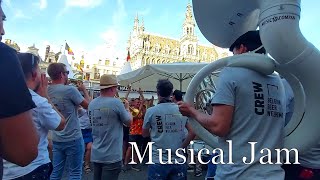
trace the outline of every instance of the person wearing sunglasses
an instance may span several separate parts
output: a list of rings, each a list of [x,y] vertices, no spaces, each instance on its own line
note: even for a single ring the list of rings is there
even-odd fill
[[[30,110],[36,106],[32,100],[32,98],[24,80],[22,70],[15,50],[1,42],[0,43],[0,76],[4,79],[1,81],[0,96],[0,143],[0,179],[2,179],[2,158],[21,166],[26,166],[36,158],[38,154],[38,150],[37,147],[39,140],[37,133],[32,120],[32,115]],[[6,17],[1,8],[1,0],[0,1],[0,41],[5,33],[4,31],[3,22],[5,21]]]
[[[88,103],[90,99],[88,92],[83,84],[78,83],[78,90],[75,86],[68,85],[68,71],[65,64],[61,63],[51,63],[48,67],[47,71],[53,83],[48,87],[48,94],[56,108],[57,108],[66,119],[66,128],[62,131],[52,131],[53,153],[53,171],[51,175],[51,180],[61,179],[63,174],[64,167],[67,159],[68,161],[68,167],[69,179],[81,179],[82,173],[82,166],[84,154],[84,143],[80,126],[80,122],[78,118],[77,111],[79,104],[85,109],[89,108],[88,107]],[[79,91],[83,91],[84,97],[83,97]]]
[[[49,130],[53,130],[60,131],[64,129],[65,125],[65,119],[52,104],[47,91],[48,82],[45,74],[41,72],[39,65],[40,58],[30,53],[18,53],[18,57],[20,61],[24,75],[24,77],[30,92],[33,100],[37,107],[32,110],[32,118],[38,133],[40,140],[38,144],[38,157],[27,166],[25,167],[21,167],[13,163],[4,160],[4,168],[3,179],[49,179],[50,175],[52,171],[52,166],[47,148],[48,144],[47,136]]]

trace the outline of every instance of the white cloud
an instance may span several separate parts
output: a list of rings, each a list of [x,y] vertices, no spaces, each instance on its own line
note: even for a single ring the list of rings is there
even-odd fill
[[[43,10],[47,8],[48,4],[47,0],[38,0],[38,2],[34,2],[33,5],[36,9],[37,8],[41,10]]]
[[[29,51],[28,50],[28,48],[30,45],[29,46],[25,44],[18,43],[19,47],[20,47],[20,51],[23,52]]]
[[[102,0],[65,0],[65,6],[57,13],[56,18],[57,19],[58,19],[64,15],[69,9],[70,8],[74,7],[85,8],[93,8],[101,4],[102,2]]]
[[[116,28],[109,28],[107,31],[101,34],[102,39],[106,42],[106,45],[110,47],[114,47],[118,42],[119,35],[121,35],[117,32]]]
[[[127,15],[123,1],[124,0],[117,0],[117,8],[113,14],[112,18],[113,24],[114,25],[116,25],[122,23],[123,21],[127,16]]]
[[[14,18],[19,19],[32,19],[32,17],[31,16],[27,16],[22,10],[18,9],[16,9],[14,13]]]
[[[12,8],[11,0],[3,0],[4,5],[10,8]]]
[[[10,11],[13,15],[12,19],[27,19],[29,20],[33,18],[29,15],[26,15],[21,9],[15,8],[13,7],[11,2],[13,1],[9,0],[3,0],[3,4],[2,6],[6,8],[6,11]]]
[[[92,52],[92,54],[94,54],[100,58],[100,59],[104,59],[107,58],[111,60],[116,60],[116,58],[119,58],[120,65],[122,59],[124,62],[125,55],[125,45],[123,48],[123,44],[124,46],[126,42],[123,38],[127,38],[122,35],[125,33],[123,29],[123,24],[128,15],[127,14],[123,0],[117,0],[117,7],[114,12],[112,16],[112,25],[107,27],[106,29],[100,36],[104,41],[105,43],[96,47]]]
[[[39,4],[39,8],[42,9],[46,9],[47,7],[47,0],[40,0]]]
[[[66,6],[69,7],[87,7],[92,8],[97,6],[101,4],[102,2],[102,0],[66,0],[65,3],[66,1]]]
[[[86,63],[93,64],[98,63],[99,59],[106,60],[104,59],[109,59],[114,62],[118,57],[120,62],[125,59],[126,54],[125,47],[120,47],[127,42],[123,41],[124,35],[123,25],[128,15],[127,14],[123,0],[117,0],[117,5],[113,13],[112,18],[112,22],[110,26],[106,27],[106,30],[98,35],[104,42],[104,43],[98,45],[90,49],[84,49],[85,46],[80,44],[75,44],[69,43],[69,45],[72,49],[75,55],[75,57],[78,61],[84,54]],[[60,16],[64,13],[71,7],[92,8],[98,6],[102,1],[100,0],[66,0],[66,7],[60,12],[58,16]]]

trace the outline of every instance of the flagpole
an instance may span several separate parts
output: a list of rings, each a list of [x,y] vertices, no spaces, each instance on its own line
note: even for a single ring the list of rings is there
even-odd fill
[[[67,43],[65,39],[65,48],[63,50],[63,55],[65,55],[65,53],[66,43]]]

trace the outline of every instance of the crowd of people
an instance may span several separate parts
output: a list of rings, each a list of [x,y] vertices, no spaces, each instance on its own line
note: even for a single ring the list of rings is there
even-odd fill
[[[30,53],[18,53],[7,45],[0,43],[0,73],[4,79],[1,90],[0,117],[0,150],[1,158],[0,162],[1,178],[6,179],[44,179],[61,180],[65,170],[69,179],[81,180],[84,172],[88,173],[93,170],[94,180],[107,180],[118,179],[121,170],[126,173],[131,169],[141,172],[141,166],[144,162],[139,159],[138,153],[145,152],[151,142],[153,146],[151,153],[154,164],[148,164],[148,179],[187,179],[188,162],[182,163],[181,157],[176,154],[170,154],[168,149],[174,152],[180,148],[186,149],[192,140],[196,138],[188,119],[193,118],[209,131],[219,137],[219,147],[225,152],[229,151],[227,140],[232,140],[234,153],[232,158],[234,163],[217,165],[217,170],[208,169],[207,178],[222,179],[274,179],[301,180],[308,179],[315,180],[320,179],[320,144],[299,156],[300,164],[289,165],[273,164],[260,164],[259,159],[264,155],[259,152],[262,148],[275,149],[282,148],[285,123],[289,121],[293,111],[294,98],[289,86],[276,74],[266,76],[245,68],[235,67],[227,67],[221,71],[216,91],[211,103],[213,107],[211,115],[205,114],[195,109],[191,104],[184,102],[180,91],[175,91],[172,83],[166,79],[160,79],[155,85],[158,97],[158,103],[154,105],[154,98],[145,100],[142,89],[139,89],[139,98],[128,98],[131,91],[129,86],[126,96],[121,99],[118,94],[118,83],[115,75],[102,75],[100,79],[100,96],[93,99],[89,94],[85,86],[80,82],[75,86],[68,85],[68,76],[69,72],[63,63],[50,63],[47,72],[51,80],[50,86],[45,73],[41,71],[39,66],[40,58]],[[252,53],[267,54],[260,40],[259,31],[249,31],[237,39],[229,49],[235,54]],[[250,156],[251,151],[248,142],[256,142],[255,158],[250,165],[242,163],[242,158]],[[3,22],[6,18],[0,7],[0,38],[4,35]],[[229,159],[231,155],[227,153],[222,153],[219,159]],[[270,162],[275,162],[279,159],[273,153],[270,158]],[[279,116],[272,115],[274,110]],[[167,164],[171,159],[177,160]],[[133,141],[138,148],[132,145]],[[185,155],[191,157],[184,151]]]

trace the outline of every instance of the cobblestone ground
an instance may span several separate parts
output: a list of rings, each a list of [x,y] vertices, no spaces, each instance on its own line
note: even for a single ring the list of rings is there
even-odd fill
[[[147,178],[147,165],[145,165],[142,167],[142,171],[138,172],[134,170],[130,170],[126,172],[121,172],[119,178],[119,180],[146,180]],[[203,180],[205,179],[206,171],[203,171],[202,174],[203,175],[199,177],[195,177],[193,172],[188,172],[188,180]],[[85,172],[81,180],[93,180],[93,173],[85,174]],[[62,179],[62,180],[66,180],[68,179],[65,171],[63,178]]]

